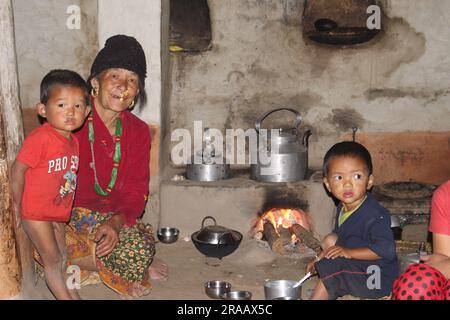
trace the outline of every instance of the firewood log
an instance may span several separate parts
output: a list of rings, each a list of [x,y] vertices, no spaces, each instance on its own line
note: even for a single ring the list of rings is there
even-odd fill
[[[285,246],[290,244],[291,242],[291,237],[292,235],[290,230],[289,229],[280,227],[277,230],[280,235],[278,239],[275,240],[271,247],[273,251],[282,254],[285,252]]]
[[[318,254],[321,250],[321,245],[319,240],[318,240],[314,237],[312,232],[306,229],[302,226],[298,224],[294,224],[291,228],[291,232],[295,234],[301,243],[303,243],[308,247],[315,251]]]
[[[263,232],[264,238],[268,243],[271,249],[273,250],[273,245],[280,236],[277,233],[273,225],[269,222],[265,222],[263,228]]]

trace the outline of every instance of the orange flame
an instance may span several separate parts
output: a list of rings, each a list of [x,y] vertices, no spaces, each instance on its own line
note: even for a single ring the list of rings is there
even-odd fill
[[[298,224],[309,230],[309,227],[306,216],[306,213],[299,209],[285,208],[272,208],[263,214],[257,223],[255,228],[255,232],[263,231],[265,222],[270,222],[274,227],[277,233],[279,228],[284,228],[289,229],[293,224]],[[294,243],[298,241],[298,239],[294,233],[291,238],[292,242]]]

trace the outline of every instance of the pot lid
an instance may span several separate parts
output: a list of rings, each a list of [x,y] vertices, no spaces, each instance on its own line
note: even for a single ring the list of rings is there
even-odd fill
[[[279,137],[284,137],[297,139],[297,129],[295,128],[280,128],[279,127],[278,132]]]
[[[200,231],[199,231],[197,235],[197,239],[204,242],[212,243],[216,243],[216,244],[220,242],[225,243],[233,240],[233,235],[231,234],[231,230],[222,226],[217,225],[215,218],[210,216],[208,216],[203,219],[202,223],[202,227]],[[214,225],[206,226],[205,228],[204,224],[207,219],[210,219],[214,221]]]
[[[191,237],[193,241],[201,244],[216,245],[220,246],[225,245],[232,245],[241,241],[243,237],[241,233],[235,230],[231,230],[227,233],[224,233],[217,241],[213,240],[201,240],[199,237],[200,231],[197,231],[192,234]]]
[[[287,142],[295,142],[299,141],[298,137],[298,133],[296,129],[294,128],[278,128],[276,134],[277,135],[272,135],[271,129],[267,131],[267,136],[262,135],[258,137],[263,143],[267,144],[268,141]]]

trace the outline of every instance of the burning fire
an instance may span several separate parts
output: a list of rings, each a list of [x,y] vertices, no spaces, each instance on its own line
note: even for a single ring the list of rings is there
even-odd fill
[[[306,213],[299,209],[285,208],[272,208],[263,214],[256,224],[255,228],[255,232],[262,232],[264,228],[264,224],[269,221],[274,227],[275,231],[279,234],[280,228],[288,229],[295,224],[299,224],[306,229],[309,230],[309,222],[308,224]],[[291,237],[291,242],[295,243],[299,240],[294,233]]]

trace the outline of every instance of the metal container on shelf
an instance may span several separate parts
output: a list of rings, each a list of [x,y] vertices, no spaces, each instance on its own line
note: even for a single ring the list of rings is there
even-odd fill
[[[298,129],[302,120],[300,113],[293,109],[287,108],[279,108],[266,113],[256,122],[255,127],[258,135],[257,154],[253,156],[257,159],[256,163],[251,164],[251,178],[255,180],[266,182],[288,182],[304,180],[308,167],[308,140],[312,130],[307,130],[303,135],[302,139],[299,139],[299,134]],[[262,122],[271,114],[283,110],[289,111],[295,114],[296,118],[295,127],[286,129],[279,128],[276,136],[272,136],[268,132],[266,140],[260,132]],[[263,154],[267,156],[265,162],[261,157]]]
[[[226,163],[226,161],[222,155],[216,151],[210,135],[209,134],[209,129],[205,127],[205,144],[202,151],[197,152],[196,156],[192,157],[191,163],[186,166],[186,176],[188,180],[199,181],[215,181],[227,179],[230,177],[230,165]]]
[[[187,179],[197,181],[216,181],[221,180],[228,179],[230,174],[230,168],[229,164],[222,163],[222,164],[215,163],[209,164],[205,163],[197,164],[193,163],[187,165],[187,172],[186,170]]]

